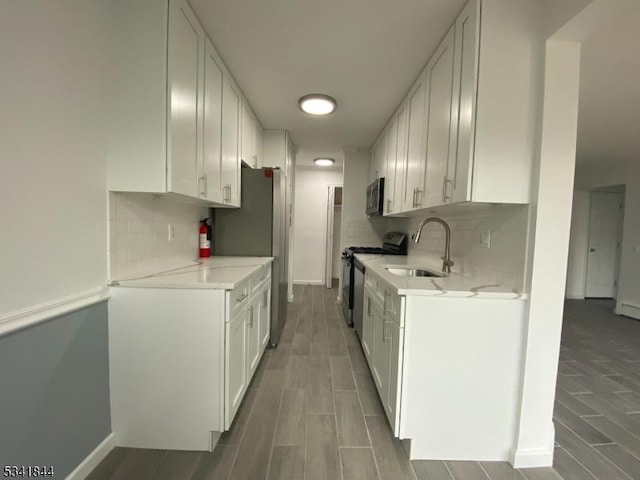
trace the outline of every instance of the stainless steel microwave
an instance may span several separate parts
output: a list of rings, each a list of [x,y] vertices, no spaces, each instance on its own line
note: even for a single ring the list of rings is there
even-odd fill
[[[367,187],[366,214],[370,216],[373,215],[383,215],[384,198],[384,190],[385,178],[378,178]]]

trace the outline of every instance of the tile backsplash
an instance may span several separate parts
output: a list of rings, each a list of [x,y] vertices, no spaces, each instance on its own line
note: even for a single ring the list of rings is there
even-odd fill
[[[390,231],[406,231],[406,219],[383,217],[371,217],[367,218],[363,216],[363,219],[352,219],[342,226],[344,230],[343,237],[343,243],[345,247],[354,246],[374,246],[378,247],[382,246],[383,238],[384,234]]]
[[[477,275],[489,282],[502,283],[509,283],[519,290],[523,290],[526,259],[528,205],[479,205],[473,206],[450,207],[437,212],[414,214],[405,219],[407,232],[411,235],[416,232],[418,223],[429,216],[438,216],[447,221],[451,229],[451,257],[455,264],[451,270],[465,274]],[[443,227],[435,222],[423,228],[421,239],[418,244],[409,243],[409,255],[431,256],[439,262],[444,251],[445,235]],[[491,237],[489,246],[482,243],[483,234]]]
[[[154,194],[109,192],[109,264],[111,280],[128,278],[145,275],[188,264],[198,257],[198,234],[199,220],[208,216],[207,208],[184,203]]]

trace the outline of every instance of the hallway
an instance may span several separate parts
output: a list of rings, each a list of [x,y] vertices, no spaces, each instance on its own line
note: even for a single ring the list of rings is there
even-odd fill
[[[380,404],[362,352],[353,331],[347,328],[335,301],[336,291],[317,286],[295,286],[296,303],[289,304],[289,319],[278,348],[267,351],[230,432],[224,433],[214,453],[115,449],[90,476],[91,480],[135,479],[226,480],[281,479],[406,480],[547,480],[640,479],[640,322],[611,314],[612,303],[600,301],[569,301],[566,305],[555,412],[556,448],[554,468],[514,470],[507,463],[491,462],[424,461],[410,462],[400,441],[393,438]]]

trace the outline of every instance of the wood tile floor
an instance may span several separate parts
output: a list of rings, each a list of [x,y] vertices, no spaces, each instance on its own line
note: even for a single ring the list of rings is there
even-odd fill
[[[146,450],[116,448],[89,476],[89,480],[143,479],[208,480],[405,480],[579,480],[640,479],[640,322],[611,314],[613,303],[606,301],[568,301],[566,305],[556,399],[555,419],[557,443],[553,468],[514,470],[505,462],[409,461],[401,443],[393,438],[375,391],[366,363],[354,334],[345,325],[335,300],[336,291],[317,286],[296,286],[295,303],[289,305],[289,319],[277,348],[266,352],[230,432],[225,433],[213,453]]]

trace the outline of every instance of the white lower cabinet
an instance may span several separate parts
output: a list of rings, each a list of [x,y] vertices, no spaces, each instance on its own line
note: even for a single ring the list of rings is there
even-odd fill
[[[259,294],[259,321],[260,343],[261,348],[264,349],[268,345],[270,337],[271,311],[271,283],[267,282],[264,286]]]
[[[515,448],[513,435],[518,421],[525,305],[526,300],[515,295],[511,298],[488,296],[397,295],[395,289],[368,267],[365,275],[364,318],[361,342],[379,395],[394,436],[410,440],[410,459],[442,459],[508,461],[510,451]]]
[[[370,274],[369,281],[365,281],[365,308],[363,324],[362,341],[363,348],[376,386],[383,406],[395,434],[399,423],[398,406],[400,373],[402,368],[402,346],[404,332],[396,319],[399,315],[402,303],[401,298],[385,287],[375,279],[373,288]],[[373,289],[377,289],[381,294],[376,294]],[[383,302],[379,301],[382,295]]]
[[[221,432],[229,429],[256,370],[269,339],[270,323],[271,266],[267,265],[237,285],[234,290],[187,288],[137,288],[113,287],[109,308],[109,352],[112,425],[118,447],[206,451],[213,450]]]
[[[225,335],[225,429],[228,429],[240,405],[247,387],[248,382],[247,369],[248,364],[247,359],[248,355],[247,342],[248,338],[247,329],[249,313],[247,309],[242,309],[231,321],[226,324]]]
[[[260,297],[257,296],[251,300],[248,309],[247,336],[247,369],[250,377],[251,377],[257,368],[262,353],[261,346],[260,323]]]

